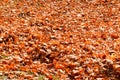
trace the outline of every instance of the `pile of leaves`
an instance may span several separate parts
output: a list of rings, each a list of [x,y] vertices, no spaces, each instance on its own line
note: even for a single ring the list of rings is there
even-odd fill
[[[22,80],[26,79],[31,80],[119,80],[120,78],[120,0],[0,0],[0,79],[15,80]]]

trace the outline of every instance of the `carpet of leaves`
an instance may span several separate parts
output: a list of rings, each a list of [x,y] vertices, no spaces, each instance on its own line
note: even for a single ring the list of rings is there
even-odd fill
[[[0,79],[7,80],[119,80],[120,78],[120,0],[0,0]]]

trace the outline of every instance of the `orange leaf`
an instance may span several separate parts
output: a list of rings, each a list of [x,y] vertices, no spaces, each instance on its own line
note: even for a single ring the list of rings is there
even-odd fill
[[[35,69],[30,70],[35,73],[38,71]]]
[[[61,43],[57,40],[51,40],[50,43],[52,45],[59,45]]]
[[[24,71],[28,71],[28,68],[26,66],[22,66],[21,68],[20,66],[20,70]]]
[[[0,71],[4,70],[3,69],[3,67],[0,67]]]
[[[20,48],[24,48],[25,46],[24,42],[23,44],[22,42],[19,46]]]
[[[5,3],[9,1],[10,0],[3,0]]]
[[[61,69],[65,67],[61,64],[57,63],[55,66],[56,69]]]
[[[28,79],[32,78],[34,76],[30,75],[25,75],[24,77]]]

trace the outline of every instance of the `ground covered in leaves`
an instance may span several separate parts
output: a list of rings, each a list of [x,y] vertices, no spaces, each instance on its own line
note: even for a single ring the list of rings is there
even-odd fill
[[[7,80],[23,80],[27,79],[28,80],[119,80],[120,78],[120,0],[0,0],[0,79]]]

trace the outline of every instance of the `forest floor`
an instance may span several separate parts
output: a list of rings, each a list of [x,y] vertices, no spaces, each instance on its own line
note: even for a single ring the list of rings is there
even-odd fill
[[[120,0],[0,0],[0,80],[119,80],[120,78]]]

